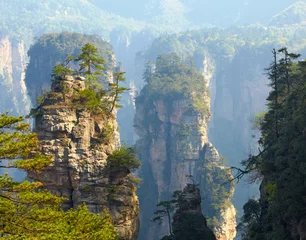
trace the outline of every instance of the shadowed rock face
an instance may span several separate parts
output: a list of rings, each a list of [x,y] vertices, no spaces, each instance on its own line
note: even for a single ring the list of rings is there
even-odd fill
[[[115,172],[111,172],[106,168],[107,158],[115,149],[118,145],[117,123],[114,116],[108,117],[102,114],[95,114],[85,109],[73,104],[73,96],[76,91],[85,89],[84,78],[67,76],[64,80],[52,84],[52,91],[48,94],[47,98],[41,106],[39,115],[36,118],[36,129],[39,138],[42,144],[41,147],[43,154],[53,155],[53,164],[39,175],[29,175],[34,178],[44,183],[46,188],[57,195],[66,197],[68,199],[63,206],[64,209],[75,208],[85,202],[90,211],[97,213],[102,211],[107,208],[114,219],[114,223],[120,234],[122,239],[137,239],[139,224],[138,212],[139,208],[138,199],[136,195],[136,188],[128,180],[128,173],[119,171]],[[101,134],[105,128],[114,130],[109,138],[101,138]]]
[[[174,236],[173,239],[180,239],[189,240],[195,239],[216,240],[214,233],[208,228],[206,220],[201,211],[201,200],[200,189],[193,184],[188,184],[184,189],[181,194],[178,201],[179,209],[175,213],[173,219],[173,224],[172,222]]]
[[[141,222],[146,223],[141,225],[140,236],[141,240],[159,239],[170,232],[165,220],[160,227],[150,221],[156,209],[156,204],[161,201],[166,201],[170,199],[173,192],[184,188],[190,180],[185,175],[193,175],[196,183],[200,183],[199,187],[202,195],[208,203],[206,207],[202,206],[203,213],[210,218],[215,216],[219,218],[220,222],[219,228],[214,228],[215,234],[221,239],[231,240],[236,236],[235,224],[235,210],[229,199],[234,192],[231,186],[224,190],[230,193],[226,198],[228,204],[223,206],[218,210],[214,210],[211,206],[215,203],[213,189],[223,184],[225,180],[218,178],[223,175],[230,176],[228,172],[222,164],[218,153],[208,140],[207,133],[207,123],[204,117],[200,114],[190,111],[190,103],[188,99],[177,99],[173,100],[161,99],[152,100],[148,99],[143,99],[145,100],[136,102],[136,113],[135,122],[136,132],[140,138],[137,143],[142,164],[140,175],[143,179],[143,183],[138,192],[141,208]],[[207,98],[202,101],[208,101]]]

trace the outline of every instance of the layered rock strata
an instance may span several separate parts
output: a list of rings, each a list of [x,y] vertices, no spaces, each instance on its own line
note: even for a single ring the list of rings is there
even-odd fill
[[[173,192],[184,188],[191,181],[185,175],[192,175],[196,182],[200,184],[201,195],[206,199],[202,208],[203,214],[211,219],[216,218],[218,222],[214,229],[218,240],[224,239],[231,240],[235,237],[236,232],[235,227],[235,213],[234,208],[230,201],[233,192],[233,188],[230,184],[226,184],[230,174],[228,170],[224,167],[218,153],[208,140],[207,133],[207,122],[204,116],[194,111],[190,111],[190,100],[186,99],[176,99],[172,100],[160,99],[150,100],[144,99],[141,101],[136,101],[136,112],[135,123],[136,131],[139,137],[137,144],[140,150],[140,158],[143,163],[140,174],[143,179],[143,184],[139,191],[139,195],[141,208],[141,221],[149,224],[142,226],[140,233],[140,239],[159,239],[160,237],[168,234],[166,222],[160,227],[150,222],[158,202],[170,199]],[[227,194],[224,195],[220,194],[224,190]]]
[[[97,114],[73,104],[72,100],[75,93],[85,89],[84,79],[80,77],[75,77],[67,76],[63,81],[52,83],[52,89],[40,107],[38,116],[36,118],[36,129],[41,145],[42,153],[53,156],[53,164],[39,175],[31,175],[30,177],[34,178],[44,183],[45,187],[56,195],[65,197],[68,199],[63,206],[64,209],[75,208],[84,203],[85,203],[90,211],[97,213],[102,211],[107,208],[113,218],[115,226],[118,230],[122,239],[137,239],[139,224],[138,212],[139,208],[138,199],[136,195],[136,188],[128,181],[129,177],[126,173],[116,172],[111,172],[107,167],[107,158],[115,149],[118,143],[114,134],[117,128],[117,123],[114,116],[108,117],[102,113]],[[111,134],[106,134],[111,130]]]
[[[25,44],[21,41],[13,40],[7,37],[3,37],[0,41],[0,99],[1,103],[0,112],[10,111],[10,113],[22,115],[27,114],[30,108],[30,106],[26,91],[24,80],[24,71],[26,64]]]

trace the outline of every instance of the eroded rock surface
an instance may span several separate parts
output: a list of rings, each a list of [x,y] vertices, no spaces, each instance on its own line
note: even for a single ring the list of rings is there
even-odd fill
[[[173,240],[186,239],[186,240],[191,239],[216,240],[214,233],[208,228],[206,219],[203,215],[201,211],[201,199],[200,190],[193,184],[188,184],[183,190],[178,200],[178,205],[179,207],[175,213],[173,217],[173,224],[172,222],[173,230]]]
[[[137,143],[140,150],[140,158],[143,164],[141,169],[140,174],[143,179],[143,184],[139,191],[139,195],[141,207],[141,222],[149,223],[142,227],[140,233],[140,239],[160,239],[161,236],[168,235],[168,227],[166,221],[160,226],[150,222],[156,209],[156,204],[161,201],[169,200],[173,192],[184,188],[191,181],[185,175],[192,175],[199,186],[202,196],[204,197],[202,209],[204,216],[218,219],[218,227],[214,228],[215,233],[220,236],[218,240],[224,239],[231,240],[235,237],[236,233],[235,226],[236,225],[234,208],[230,201],[234,189],[229,184],[223,187],[224,180],[231,175],[225,168],[217,151],[208,140],[207,133],[207,122],[204,116],[194,111],[190,111],[190,100],[186,99],[181,99],[167,100],[159,99],[153,100],[143,99],[145,100],[136,102],[136,112],[135,123],[136,131],[140,139]],[[223,190],[229,194],[223,195],[218,194]],[[212,207],[212,204],[217,204],[219,209]],[[220,197],[222,201],[215,200]],[[202,101],[208,101],[207,98]]]
[[[0,98],[1,104],[0,111],[4,112],[8,111],[14,114],[24,115],[29,113],[30,106],[24,81],[24,71],[26,64],[25,45],[23,41],[12,40],[8,37],[0,38]]]
[[[136,188],[129,181],[126,173],[109,171],[107,167],[107,158],[115,149],[118,144],[118,138],[115,134],[117,127],[115,116],[108,117],[102,114],[94,114],[90,111],[73,104],[72,100],[75,92],[85,89],[85,83],[83,78],[77,77],[67,76],[63,81],[52,84],[52,90],[48,97],[41,106],[39,115],[36,118],[36,129],[38,136],[42,143],[42,152],[53,156],[54,163],[39,175],[32,176],[45,184],[46,188],[57,195],[68,198],[63,207],[64,209],[75,208],[85,202],[90,211],[97,213],[102,211],[107,208],[114,219],[114,223],[120,234],[122,239],[137,239],[139,224],[139,220],[138,216],[139,208],[138,199],[136,195]],[[112,128],[112,134],[108,135],[104,132]]]

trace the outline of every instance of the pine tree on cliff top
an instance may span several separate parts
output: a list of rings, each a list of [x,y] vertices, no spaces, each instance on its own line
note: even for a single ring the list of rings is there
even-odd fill
[[[107,212],[98,215],[88,212],[85,205],[67,212],[60,209],[60,206],[64,199],[53,195],[49,192],[41,189],[43,183],[26,181],[20,182],[15,181],[8,174],[0,175],[0,237],[7,239],[23,240],[32,239],[55,239],[89,239],[113,240],[118,238],[117,232],[111,223],[111,218]],[[26,171],[32,171],[39,172],[51,163],[50,157],[42,155],[38,150],[38,140],[35,133],[30,133],[29,124],[23,122],[23,118],[8,116],[8,114],[0,114],[0,158],[3,163],[0,168],[15,168]]]

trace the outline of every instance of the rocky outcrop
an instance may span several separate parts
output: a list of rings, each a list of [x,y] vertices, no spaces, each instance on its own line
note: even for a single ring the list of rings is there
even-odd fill
[[[183,239],[195,239],[216,240],[214,233],[208,228],[206,220],[201,211],[201,199],[200,190],[193,184],[188,184],[183,190],[180,195],[178,200],[178,204],[179,208],[176,211],[173,217],[173,221],[172,225],[173,229],[173,234],[172,239],[176,240]]]
[[[29,112],[30,106],[26,91],[24,80],[24,71],[26,64],[25,46],[23,41],[12,40],[8,37],[3,37],[0,41],[0,99],[1,103],[0,112],[9,111],[14,114],[26,114]]]
[[[236,235],[236,210],[230,200],[234,193],[234,189],[229,182],[229,179],[232,179],[231,173],[228,170],[222,163],[219,153],[211,143],[206,143],[203,149],[204,162],[200,162],[197,169],[198,171],[196,182],[199,183],[199,188],[201,189],[202,197],[202,208],[207,217],[211,218],[210,226],[214,231],[217,240],[227,240],[234,239]]]
[[[36,129],[41,145],[42,153],[53,156],[53,164],[40,174],[29,176],[44,183],[45,187],[56,195],[62,196],[68,199],[63,206],[64,209],[75,208],[85,202],[90,211],[97,213],[102,211],[108,209],[114,220],[114,224],[121,236],[121,239],[137,239],[139,223],[138,214],[139,209],[138,200],[136,193],[136,189],[129,180],[129,176],[124,173],[110,171],[107,167],[107,158],[115,149],[118,142],[114,133],[118,127],[114,116],[107,116],[103,113],[97,114],[79,106],[74,105],[72,101],[75,92],[86,89],[83,77],[75,77],[67,76],[64,80],[52,83],[52,90],[46,97],[43,104],[40,107],[38,115],[36,118]]]
[[[194,111],[190,111],[190,100],[186,99],[159,99],[148,101],[139,99],[136,103],[136,112],[135,123],[136,131],[139,137],[137,144],[140,150],[140,158],[143,163],[140,174],[143,179],[143,184],[139,190],[139,194],[141,209],[141,221],[145,223],[142,227],[140,233],[140,239],[158,239],[163,236],[168,234],[166,222],[161,226],[157,226],[153,223],[149,223],[158,202],[169,199],[174,191],[182,189],[191,181],[185,175],[192,175],[200,185],[201,195],[206,197],[208,202],[204,201],[206,207],[202,206],[202,210],[204,215],[210,218],[215,217],[218,221],[219,229],[215,228],[216,232],[220,233],[220,239],[232,240],[235,235],[235,212],[231,210],[232,216],[226,215],[229,208],[233,209],[230,199],[233,193],[232,185],[223,186],[226,178],[231,174],[222,166],[222,162],[217,152],[209,142],[207,135],[207,121],[204,116]],[[218,193],[224,190],[227,194],[223,196]],[[150,188],[150,193],[146,193],[148,188]],[[212,205],[219,205],[216,209]],[[233,233],[226,236],[229,231]],[[208,101],[207,97],[202,101]],[[217,201],[219,197],[222,201]],[[226,216],[227,220],[222,218]]]

